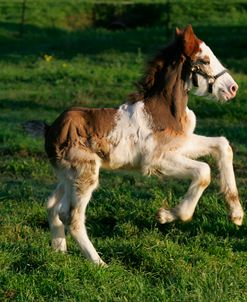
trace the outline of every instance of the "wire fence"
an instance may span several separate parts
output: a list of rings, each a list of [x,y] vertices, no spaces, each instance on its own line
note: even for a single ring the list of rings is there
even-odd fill
[[[215,0],[211,1],[205,0],[180,0],[152,1],[148,0],[144,1],[94,1],[72,0],[68,1],[62,0],[58,1],[50,0],[14,0],[10,1],[4,0],[0,0],[0,22],[19,24],[19,34],[24,35],[26,24],[31,24],[42,27],[56,28],[62,27],[69,30],[80,30],[89,27],[104,27],[112,29],[123,29],[137,27],[161,25],[168,29],[175,26],[183,26],[191,22],[194,26],[205,26],[209,25],[222,26],[247,26],[247,4],[246,0]]]

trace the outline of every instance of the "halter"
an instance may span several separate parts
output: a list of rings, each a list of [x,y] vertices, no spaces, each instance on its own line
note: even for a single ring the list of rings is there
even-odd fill
[[[190,61],[192,76],[192,82],[195,87],[199,87],[198,82],[198,74],[203,76],[208,82],[208,92],[211,93],[212,93],[213,89],[213,85],[217,79],[225,73],[227,72],[227,69],[225,69],[220,72],[214,76],[209,74],[202,69],[201,65],[206,65],[210,63],[206,62],[202,62],[201,60],[200,65],[198,62],[194,62]]]

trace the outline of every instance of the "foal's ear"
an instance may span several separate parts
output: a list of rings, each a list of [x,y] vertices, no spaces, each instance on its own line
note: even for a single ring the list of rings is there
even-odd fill
[[[200,40],[196,37],[194,33],[191,25],[188,25],[184,30],[182,35],[183,43],[183,51],[186,56],[193,58],[195,55],[199,50]]]
[[[175,36],[177,37],[182,35],[183,31],[184,30],[182,30],[177,27],[175,29]]]

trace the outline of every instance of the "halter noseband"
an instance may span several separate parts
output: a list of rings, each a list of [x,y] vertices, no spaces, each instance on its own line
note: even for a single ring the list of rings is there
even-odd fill
[[[212,93],[213,87],[213,85],[217,79],[225,73],[227,72],[227,69],[225,69],[220,72],[216,75],[214,76],[209,74],[201,68],[201,65],[206,65],[209,63],[207,62],[201,62],[199,63],[195,61],[195,62],[190,61],[191,68],[190,68],[192,75],[192,80],[193,86],[198,87],[199,87],[198,82],[198,74],[202,76],[207,79],[208,83],[208,92],[211,93]]]

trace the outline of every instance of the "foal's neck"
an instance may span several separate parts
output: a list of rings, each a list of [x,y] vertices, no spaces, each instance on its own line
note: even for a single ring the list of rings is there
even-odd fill
[[[166,66],[158,77],[162,78],[158,84],[160,86],[162,83],[162,89],[157,89],[157,92],[152,95],[145,100],[145,107],[148,113],[151,115],[153,123],[153,127],[158,131],[166,130],[168,128],[173,130],[179,132],[183,130],[183,124],[184,118],[186,114],[186,110],[188,99],[187,91],[185,88],[185,83],[183,66],[183,62],[179,61],[173,64]]]

